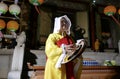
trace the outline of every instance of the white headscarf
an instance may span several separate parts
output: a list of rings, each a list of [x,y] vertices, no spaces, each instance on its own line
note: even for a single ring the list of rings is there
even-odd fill
[[[69,35],[70,33],[71,22],[69,18],[68,19],[67,15],[62,15],[64,16],[58,17],[55,18],[54,27],[53,33],[59,33],[59,31],[61,26],[60,22],[61,23],[60,21],[62,17],[63,19],[63,17],[67,20],[68,24],[68,28],[69,26],[68,31],[70,32],[66,33]]]

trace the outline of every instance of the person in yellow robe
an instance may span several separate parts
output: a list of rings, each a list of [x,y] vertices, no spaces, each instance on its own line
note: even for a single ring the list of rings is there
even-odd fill
[[[60,17],[57,17],[55,18],[54,27],[53,33],[52,33],[49,35],[47,40],[46,41],[45,47],[45,51],[47,58],[46,64],[45,66],[44,79],[80,79],[80,77],[82,69],[82,57],[81,55],[78,59],[77,57],[74,61],[70,61],[73,63],[73,68],[72,68],[73,70],[72,72],[68,72],[66,69],[67,67],[68,71],[70,66],[72,67],[69,63],[68,65],[65,64],[61,64],[59,60],[60,60],[60,57],[64,56],[66,50],[67,51],[73,51],[74,49],[75,48],[71,49],[68,49],[71,47],[68,45],[64,45],[66,46],[61,45],[60,47],[55,43],[64,37],[64,36],[69,35],[70,35],[70,31],[71,23],[70,19],[65,15],[64,15]],[[73,72],[74,74],[74,76],[72,76],[71,75]],[[64,51],[63,49],[64,46]],[[70,76],[72,77],[67,77]]]

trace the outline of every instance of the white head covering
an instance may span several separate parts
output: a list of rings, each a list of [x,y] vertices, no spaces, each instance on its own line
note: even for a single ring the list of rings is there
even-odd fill
[[[63,15],[65,16],[58,17],[55,18],[54,27],[53,33],[59,33],[59,31],[61,26],[60,22],[61,23],[60,21],[62,17],[63,17],[67,20],[69,28],[68,29],[69,33],[68,31],[68,36],[70,33],[71,22],[70,19],[66,16],[68,15]]]

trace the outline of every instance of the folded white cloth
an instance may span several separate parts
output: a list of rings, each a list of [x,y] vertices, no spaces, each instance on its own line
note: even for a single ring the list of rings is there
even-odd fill
[[[21,75],[22,71],[10,71],[8,74],[8,79],[21,79]]]
[[[63,60],[66,55],[65,46],[64,44],[61,45],[62,51],[62,53],[57,62],[55,66],[56,68],[60,68],[61,66],[61,64]]]

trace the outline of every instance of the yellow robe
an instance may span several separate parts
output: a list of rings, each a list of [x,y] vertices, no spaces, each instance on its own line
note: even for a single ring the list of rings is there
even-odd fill
[[[45,65],[44,79],[66,79],[66,73],[65,64],[63,64],[62,63],[61,68],[55,68],[55,65],[59,57],[62,53],[62,48],[60,48],[54,43],[63,37],[58,33],[52,33],[54,34],[50,34],[46,42],[45,51],[45,52],[47,56],[46,67]],[[82,69],[79,68],[78,72],[80,73]],[[79,74],[78,74],[78,77],[81,75]],[[80,79],[80,78],[76,78],[76,79]]]

